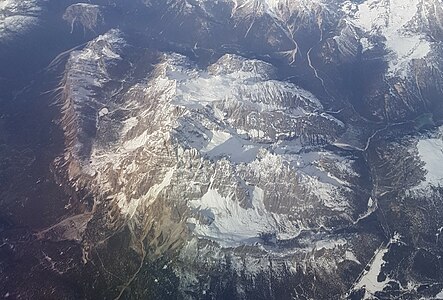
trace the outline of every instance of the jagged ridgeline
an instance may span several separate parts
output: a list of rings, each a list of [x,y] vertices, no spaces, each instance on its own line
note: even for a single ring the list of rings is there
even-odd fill
[[[64,113],[63,120],[68,145],[64,160],[72,184],[93,190],[97,201],[93,210],[105,210],[106,221],[102,220],[103,230],[117,231],[126,226],[131,236],[131,247],[143,257],[147,255],[152,259],[173,253],[176,257],[176,272],[183,290],[196,288],[190,278],[201,272],[209,275],[218,270],[220,261],[216,260],[204,268],[207,258],[216,256],[223,260],[230,258],[236,265],[231,268],[240,277],[244,271],[254,276],[265,273],[271,263],[276,263],[275,272],[290,274],[288,263],[294,256],[320,252],[328,262],[302,266],[323,272],[326,279],[331,273],[330,266],[337,270],[352,252],[351,245],[358,244],[355,236],[346,233],[331,235],[333,231],[346,226],[354,226],[367,210],[366,202],[371,192],[360,188],[359,155],[341,155],[325,148],[345,132],[344,124],[326,112],[318,99],[311,93],[293,84],[275,79],[276,69],[268,63],[229,54],[223,56],[205,69],[201,69],[181,54],[158,53],[153,69],[137,80],[132,76],[134,69],[123,67],[137,63],[125,60],[126,51],[134,51],[124,40],[124,33],[112,30],[87,44],[83,50],[72,52],[67,64],[63,84]],[[84,242],[93,247],[101,236],[90,236]],[[240,284],[249,289],[250,280],[240,280]],[[126,70],[122,76],[115,77],[115,70]],[[344,246],[339,249],[334,247],[336,243]],[[367,239],[376,238],[367,233]],[[291,267],[297,271],[298,263]],[[293,276],[300,276],[295,270]]]

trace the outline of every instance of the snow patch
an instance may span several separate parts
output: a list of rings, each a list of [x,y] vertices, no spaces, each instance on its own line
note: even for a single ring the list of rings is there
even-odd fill
[[[386,48],[392,53],[392,57],[388,59],[389,65],[388,76],[395,76],[406,77],[409,64],[413,60],[425,58],[431,50],[431,44],[426,39],[425,35],[420,33],[408,30],[407,27],[419,13],[420,0],[412,0],[408,1],[400,0],[390,0],[386,1],[378,0],[367,0],[359,4],[355,4],[346,0],[342,10],[350,16],[349,21],[355,26],[361,29],[371,36],[377,36],[381,35],[386,38],[385,44]],[[364,49],[368,46],[364,39],[362,43]]]
[[[338,247],[343,246],[347,244],[346,240],[342,239],[324,239],[326,240],[321,240],[316,242],[315,246],[316,250],[320,250],[324,249],[328,250],[332,250]]]
[[[109,114],[109,110],[108,108],[104,108],[100,110],[99,113],[99,117],[102,117],[108,114]]]
[[[208,145],[203,149],[201,150],[204,152],[208,152],[221,145],[227,141],[231,138],[231,134],[230,134],[226,132],[218,131],[213,131],[212,133],[212,137]]]
[[[224,157],[235,163],[249,163],[255,159],[260,148],[260,146],[253,143],[240,138],[238,136],[225,132],[216,130],[212,132],[212,136],[211,139],[207,145],[201,149],[201,152],[206,154],[210,158]]]
[[[429,185],[438,186],[442,185],[443,181],[443,167],[442,169],[443,161],[443,140],[440,138],[435,138],[433,139],[423,139],[418,142],[417,147],[419,153],[420,159],[424,162],[425,166],[424,167],[426,171],[426,180],[421,184]]]
[[[364,271],[363,275],[355,286],[354,289],[360,289],[365,288],[365,294],[364,299],[370,299],[371,295],[374,295],[377,291],[382,291],[389,279],[387,278],[383,281],[379,282],[377,279],[380,273],[385,262],[383,258],[385,254],[389,251],[388,248],[379,249],[372,261],[369,271]]]
[[[375,293],[383,290],[391,279],[387,275],[383,281],[379,281],[378,278],[386,261],[384,259],[385,254],[389,252],[390,246],[393,244],[399,244],[401,241],[401,235],[396,231],[386,246],[381,246],[376,252],[374,256],[369,265],[369,270],[365,269],[363,273],[354,287],[354,290],[365,289],[365,294],[363,299],[372,299],[372,297]]]
[[[349,261],[352,261],[358,264],[362,264],[361,263],[356,257],[354,253],[348,250],[348,251],[345,252],[345,259]]]
[[[248,208],[244,208],[230,196],[226,197],[222,196],[217,190],[209,189],[201,199],[195,200],[189,202],[190,207],[205,215],[206,219],[212,219],[208,222],[204,223],[193,218],[188,218],[188,223],[195,225],[193,233],[202,238],[208,238],[217,242],[223,247],[236,247],[242,245],[251,245],[260,241],[259,234],[276,232],[278,227],[278,223],[288,223],[286,219],[278,222],[274,215],[266,210],[264,204],[264,191],[258,187],[252,187],[252,207]],[[286,228],[290,230],[287,233],[293,236],[299,233],[296,228]],[[284,218],[282,215],[277,217]]]
[[[372,49],[374,46],[369,40],[368,38],[362,38],[361,37],[360,42],[362,46],[362,52],[364,52]]]

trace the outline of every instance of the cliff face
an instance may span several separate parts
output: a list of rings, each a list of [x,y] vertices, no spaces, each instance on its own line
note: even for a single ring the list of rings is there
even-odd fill
[[[98,5],[83,3],[78,3],[69,6],[66,10],[62,18],[71,24],[71,34],[74,30],[76,25],[82,26],[83,30],[96,31],[100,28],[100,26],[105,24],[105,13],[102,11],[106,8],[101,7],[103,6]]]
[[[63,79],[59,87],[63,103],[62,110],[62,124],[66,139],[66,151],[65,160],[70,162],[69,173],[69,178],[73,179],[83,173],[94,175],[86,167],[89,163],[89,159],[98,128],[98,113],[106,104],[119,83],[120,78],[115,78],[114,70],[125,64],[120,56],[126,43],[118,30],[113,30],[87,44],[84,50],[72,52],[66,65]]]

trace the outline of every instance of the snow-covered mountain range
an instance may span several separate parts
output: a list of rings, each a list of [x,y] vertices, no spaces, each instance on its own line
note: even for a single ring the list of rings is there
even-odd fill
[[[62,86],[65,97],[63,125],[70,144],[64,157],[69,167],[69,176],[77,186],[88,185],[108,208],[117,213],[106,226],[121,226],[122,222],[131,228],[132,246],[142,253],[139,242],[154,233],[155,238],[148,242],[158,256],[183,243],[185,248],[178,253],[187,259],[192,244],[215,243],[210,248],[204,247],[204,257],[216,252],[240,261],[245,254],[235,254],[239,247],[250,247],[270,256],[281,265],[290,256],[321,252],[327,256],[337,270],[342,261],[357,261],[353,252],[354,236],[347,234],[330,235],[334,231],[356,224],[374,211],[376,205],[372,201],[359,165],[360,155],[347,155],[326,149],[346,130],[343,123],[325,111],[319,100],[311,93],[291,83],[277,80],[274,74],[278,72],[271,64],[230,54],[225,55],[203,70],[180,54],[159,54],[152,70],[133,84],[127,85],[132,69],[119,78],[113,77],[113,70],[137,63],[122,59],[126,44],[122,39],[121,32],[113,30],[92,41],[82,50],[71,53]],[[265,266],[238,266],[237,272],[259,270]],[[91,109],[97,112],[91,115],[82,113]],[[323,272],[331,273],[320,263]],[[178,274],[195,271],[184,270]],[[185,281],[182,285],[194,283]]]
[[[63,77],[53,91],[60,108],[59,125],[64,134],[64,151],[55,162],[54,172],[60,185],[72,193],[86,196],[78,203],[68,203],[66,216],[58,223],[35,234],[39,240],[74,241],[82,246],[82,263],[103,266],[104,277],[114,298],[147,296],[143,281],[150,266],[162,274],[152,282],[173,281],[180,299],[376,299],[438,297],[443,289],[440,233],[443,227],[441,196],[442,164],[443,71],[443,4],[441,0],[416,0],[407,2],[396,0],[333,1],[321,0],[201,0],[135,1],[112,1],[64,2],[65,12],[58,17],[69,35],[83,34],[85,43],[63,52],[45,69]],[[37,23],[47,1],[0,1],[0,41],[21,40],[30,26]],[[124,281],[109,270],[119,269],[117,260],[106,267],[100,257],[116,251],[137,266],[122,270]]]

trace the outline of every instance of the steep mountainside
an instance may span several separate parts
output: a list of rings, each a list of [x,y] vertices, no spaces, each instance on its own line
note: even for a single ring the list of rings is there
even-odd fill
[[[131,69],[120,78],[114,78],[113,72],[133,63],[122,58],[129,47],[123,40],[120,32],[113,30],[92,41],[82,50],[71,53],[62,87],[65,97],[63,125],[70,142],[64,157],[75,185],[94,190],[98,199],[94,206],[105,207],[110,213],[104,227],[115,232],[126,225],[129,229],[132,247],[142,255],[160,256],[175,249],[187,264],[175,266],[185,289],[196,288],[188,278],[198,276],[195,270],[201,270],[207,263],[203,257],[230,257],[238,266],[232,267],[239,276],[245,271],[257,277],[275,260],[276,272],[288,272],[288,276],[294,276],[300,268],[323,274],[318,280],[324,285],[329,285],[328,278],[333,270],[342,271],[358,261],[353,252],[360,239],[377,239],[369,232],[360,236],[344,232],[345,228],[355,229],[374,209],[361,156],[326,149],[345,131],[344,124],[327,113],[314,95],[291,83],[275,80],[276,69],[267,63],[226,54],[202,71],[184,56],[176,54],[158,54],[158,62],[150,73],[131,84]],[[286,260],[303,255],[322,256],[325,262],[288,264]],[[222,272],[215,261],[205,268],[208,274]],[[72,229],[66,229],[66,222],[44,234],[63,228],[68,239],[72,236]],[[244,290],[253,288],[248,280],[243,279]],[[344,293],[346,284],[335,288],[337,294]],[[263,255],[269,256],[270,262],[260,262]],[[202,257],[196,259],[195,247]],[[181,269],[190,263],[193,267]],[[253,260],[243,264],[244,259]]]

